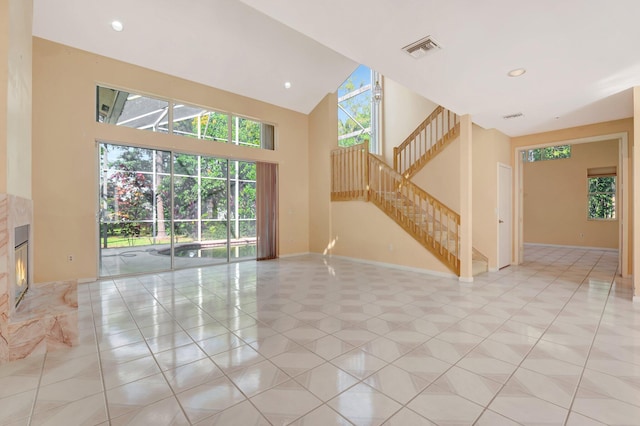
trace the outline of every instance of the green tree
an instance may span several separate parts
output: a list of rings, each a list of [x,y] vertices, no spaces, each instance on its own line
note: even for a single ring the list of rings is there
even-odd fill
[[[588,208],[589,218],[594,219],[615,219],[615,195],[616,191],[615,184],[616,176],[606,176],[604,177],[592,177],[588,179],[589,189],[589,201]]]

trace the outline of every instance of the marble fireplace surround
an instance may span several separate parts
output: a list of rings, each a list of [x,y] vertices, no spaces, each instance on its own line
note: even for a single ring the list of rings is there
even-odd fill
[[[63,347],[68,347],[77,343],[77,281],[70,281],[35,284],[33,280],[33,201],[9,194],[0,194],[0,364]],[[24,298],[17,308],[14,307],[16,274],[15,269],[15,227],[31,224],[29,234],[29,260],[30,266],[28,272],[30,287]]]

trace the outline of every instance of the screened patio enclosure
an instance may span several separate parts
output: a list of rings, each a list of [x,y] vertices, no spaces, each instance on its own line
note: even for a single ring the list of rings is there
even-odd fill
[[[100,159],[100,277],[208,265],[238,260],[256,258],[256,163],[103,143],[99,143]]]

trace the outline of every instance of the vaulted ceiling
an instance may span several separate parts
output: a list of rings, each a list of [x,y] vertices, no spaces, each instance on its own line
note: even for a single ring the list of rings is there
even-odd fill
[[[34,0],[33,35],[278,105],[308,114],[327,93],[335,91],[358,64],[363,63],[427,98],[460,114],[470,114],[475,123],[514,136],[628,117],[633,115],[631,88],[640,84],[640,0],[482,0],[326,0],[318,1],[296,0],[111,0],[107,2],[80,0]],[[417,60],[403,52],[401,48],[429,34],[443,47]],[[114,32],[109,24],[116,18],[125,24],[122,32]],[[507,77],[508,70],[525,67],[526,73],[520,77]],[[506,120],[503,116],[522,112],[522,117]],[[291,89],[284,89],[284,81],[291,81]]]

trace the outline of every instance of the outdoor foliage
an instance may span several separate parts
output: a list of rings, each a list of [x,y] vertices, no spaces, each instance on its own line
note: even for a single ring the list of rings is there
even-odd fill
[[[615,219],[615,196],[616,190],[615,186],[616,176],[607,176],[605,177],[592,177],[588,179],[589,191],[588,214],[588,219]]]
[[[571,158],[571,145],[562,145],[560,146],[555,146],[540,148],[533,149],[526,151],[525,156],[525,161],[530,162],[558,159]]]
[[[148,237],[151,244],[154,238],[165,238],[169,235],[185,241],[198,239],[198,229],[203,240],[227,239],[227,220],[231,221],[231,238],[255,237],[256,165],[252,163],[185,154],[175,154],[173,158],[174,180],[170,180],[171,156],[167,152],[102,144],[101,148],[103,163],[102,183],[103,217],[104,226],[102,235],[108,237],[118,235],[128,239],[130,246],[133,238]],[[229,204],[227,202],[227,174],[230,178]],[[170,223],[172,213],[174,221],[173,232],[164,225]],[[173,185],[173,211],[171,211],[171,185]]]

